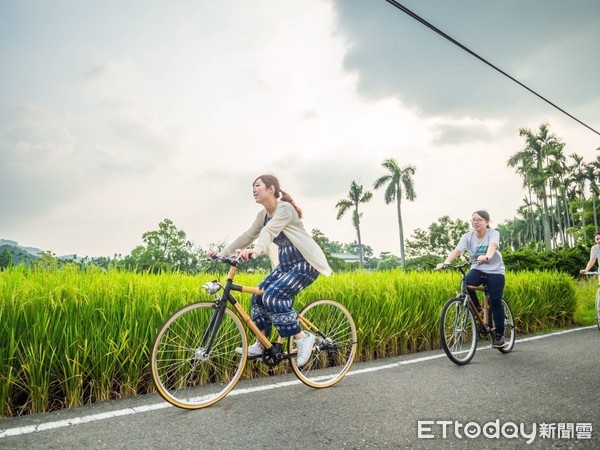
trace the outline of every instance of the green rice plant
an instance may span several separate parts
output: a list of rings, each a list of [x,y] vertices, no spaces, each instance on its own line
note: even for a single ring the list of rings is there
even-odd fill
[[[579,325],[596,325],[595,306],[595,300],[598,288],[600,288],[597,277],[588,277],[577,280],[575,284],[576,288],[576,301],[577,305],[574,317],[575,323]]]
[[[556,272],[521,272],[517,274],[508,274],[505,292],[505,297],[511,308],[515,317],[515,324],[518,332],[525,333],[550,329],[567,326],[574,323],[574,315],[576,304],[575,287],[572,279],[567,274]]]
[[[156,332],[169,315],[186,304],[210,299],[200,286],[207,281],[218,279],[224,283],[224,276],[205,274],[194,276],[175,273],[153,274],[68,267],[61,270],[34,270],[22,266],[0,271],[0,399],[0,413],[3,417],[75,406],[102,400],[154,392],[149,369],[150,351]],[[452,272],[406,272],[394,271],[369,273],[361,271],[321,277],[298,296],[294,307],[299,310],[310,301],[322,298],[334,299],[345,305],[354,318],[358,333],[358,360],[370,360],[412,352],[439,348],[439,317],[444,302],[457,294],[460,278]],[[576,283],[563,273],[508,273],[505,296],[513,311],[519,334],[572,325],[577,307]],[[255,361],[247,366],[243,375],[248,378],[289,371],[287,363],[272,370]],[[265,275],[239,273],[235,283],[256,287]],[[250,295],[237,293],[237,298],[245,309],[249,311]],[[594,292],[585,294],[592,311]]]

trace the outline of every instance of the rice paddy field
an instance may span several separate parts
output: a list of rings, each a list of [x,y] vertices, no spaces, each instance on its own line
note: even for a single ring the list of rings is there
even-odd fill
[[[207,274],[194,276],[174,273],[155,275],[69,266],[59,270],[35,270],[19,266],[0,271],[0,417],[44,412],[106,400],[154,392],[149,369],[150,349],[156,332],[167,317],[177,309],[189,303],[210,298],[200,286],[207,281],[218,279],[224,283],[226,277]],[[369,360],[439,348],[438,320],[443,303],[458,292],[460,278],[455,272],[412,272],[390,271],[369,273],[363,272],[342,273],[320,278],[297,297],[295,306],[298,310],[306,303],[319,298],[331,298],[340,301],[353,315],[358,331],[358,360]],[[593,299],[597,282],[577,281],[561,273],[521,272],[507,274],[505,297],[512,308],[519,335],[572,325],[593,323]],[[239,273],[235,280],[238,284],[257,286],[263,275]],[[266,370],[247,366],[245,377],[263,376]],[[242,293],[239,300],[248,308],[250,296]]]

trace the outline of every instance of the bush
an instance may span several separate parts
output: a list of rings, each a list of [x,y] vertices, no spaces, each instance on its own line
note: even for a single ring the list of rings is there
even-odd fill
[[[505,264],[508,271],[554,271],[566,273],[574,277],[578,275],[580,269],[584,268],[589,258],[589,247],[581,246],[577,246],[572,248],[562,248],[546,251],[538,251],[528,248],[515,251],[503,251],[502,253]]]

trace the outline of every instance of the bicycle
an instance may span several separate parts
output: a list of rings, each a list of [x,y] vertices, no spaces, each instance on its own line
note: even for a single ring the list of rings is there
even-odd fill
[[[151,371],[154,384],[162,398],[173,405],[185,409],[200,409],[214,404],[226,397],[239,381],[243,373],[247,360],[260,359],[268,366],[272,368],[284,361],[290,361],[292,370],[301,382],[313,388],[327,388],[339,382],[349,370],[355,358],[357,349],[357,332],[352,316],[345,307],[333,300],[322,299],[311,302],[297,314],[302,329],[309,329],[317,337],[309,360],[299,368],[296,361],[296,351],[292,337],[284,339],[280,336],[274,343],[263,335],[247,313],[233,295],[231,291],[261,295],[263,291],[258,288],[234,284],[239,262],[235,257],[212,256],[230,266],[225,286],[215,280],[204,284],[203,288],[210,295],[214,295],[214,299],[190,304],[173,313],[160,328],[153,343],[151,354]],[[248,343],[243,322],[265,349],[260,356],[248,357]]]
[[[596,295],[595,304],[595,316],[597,325],[599,330],[600,330],[600,280],[599,278],[599,283]],[[593,271],[595,272],[589,271],[591,272],[584,272],[583,275],[593,275],[600,276],[600,272],[598,271]]]
[[[488,289],[485,283],[481,286],[471,286],[466,284],[465,277],[467,273],[466,266],[470,266],[473,262],[466,262],[460,265],[445,265],[442,269],[452,269],[461,273],[461,289],[457,296],[448,300],[443,306],[440,321],[440,334],[442,347],[450,360],[458,365],[464,365],[470,362],[474,356],[479,339],[492,339],[495,329],[493,325]],[[504,335],[507,346],[497,349],[503,353],[509,353],[513,349],[516,335],[512,311],[506,301],[502,298],[502,303],[505,315],[505,328]],[[478,310],[468,293],[466,288],[484,292],[484,300],[482,309]]]

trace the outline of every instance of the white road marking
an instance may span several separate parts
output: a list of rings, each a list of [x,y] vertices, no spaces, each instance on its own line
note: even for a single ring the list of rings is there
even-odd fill
[[[0,439],[6,437],[23,435],[37,432],[46,431],[108,419],[172,407],[169,403],[163,401],[159,403],[143,406],[116,410],[103,413],[89,415],[77,417],[70,419],[48,422],[40,424],[6,429],[0,429]],[[363,369],[352,370],[345,376],[350,376],[367,373],[396,368],[405,365],[414,364],[436,359],[446,357],[445,353],[441,353],[436,355],[421,357],[395,363],[382,365]],[[228,396],[243,395],[268,390],[276,389],[302,383],[298,380],[283,382],[249,388],[235,389]],[[596,328],[596,326],[588,326],[524,338],[518,339],[515,342],[522,343],[574,332],[580,331],[592,328]],[[486,347],[478,348],[478,351],[486,350],[492,347]]]

